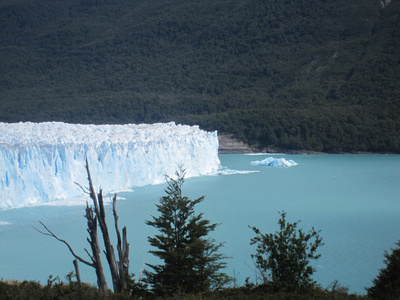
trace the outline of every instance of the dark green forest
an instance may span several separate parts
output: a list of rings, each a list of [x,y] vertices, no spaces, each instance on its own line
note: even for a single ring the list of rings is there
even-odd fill
[[[61,121],[73,123],[148,123],[172,121],[191,125],[197,124],[204,129],[233,134],[238,139],[260,148],[333,152],[400,152],[400,0],[385,1],[373,0],[212,0],[0,0],[0,122],[41,121]]]

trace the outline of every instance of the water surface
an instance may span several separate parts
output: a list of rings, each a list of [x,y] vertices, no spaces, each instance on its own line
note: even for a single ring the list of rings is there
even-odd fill
[[[299,226],[306,231],[313,227],[320,231],[325,245],[319,249],[322,256],[315,264],[316,270],[314,277],[324,288],[337,279],[342,286],[348,286],[351,292],[365,294],[365,289],[383,266],[383,253],[390,250],[400,238],[400,155],[274,155],[295,160],[299,166],[287,168],[272,168],[249,165],[251,161],[268,157],[233,154],[220,155],[222,166],[238,170],[259,171],[255,173],[236,175],[207,176],[187,179],[183,187],[185,195],[193,199],[205,195],[205,200],[197,206],[197,212],[204,212],[204,217],[215,223],[221,223],[211,235],[219,242],[226,242],[221,252],[229,256],[227,274],[235,277],[240,285],[248,277],[254,282],[260,279],[250,255],[256,249],[248,243],[254,235],[248,225],[257,227],[264,233],[275,232],[278,228],[279,211],[285,211],[289,222],[300,221]],[[9,279],[46,281],[49,275],[59,276],[65,281],[65,275],[73,270],[72,257],[65,245],[38,233],[32,226],[40,228],[39,220],[44,222],[58,235],[69,242],[79,255],[85,256],[83,248],[89,248],[86,239],[86,225],[84,216],[84,206],[44,206],[0,211],[0,278]],[[137,188],[131,193],[120,193],[125,200],[118,201],[117,207],[120,217],[120,227],[127,225],[130,245],[131,272],[139,274],[143,264],[155,262],[154,257],[146,252],[150,249],[146,236],[156,234],[155,230],[143,223],[157,213],[155,205],[164,193],[165,184]],[[96,280],[93,269],[80,264],[82,280],[95,284]],[[111,222],[111,207],[107,211]]]

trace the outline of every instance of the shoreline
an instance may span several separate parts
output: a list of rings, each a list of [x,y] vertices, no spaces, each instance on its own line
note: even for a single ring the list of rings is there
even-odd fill
[[[267,148],[258,148],[250,146],[247,144],[234,138],[232,134],[222,134],[218,136],[219,143],[218,154],[255,154],[259,153],[272,154],[278,153],[291,154],[329,154],[329,153],[307,150],[283,150]]]
[[[298,150],[263,148],[258,148],[250,146],[247,144],[234,138],[232,134],[222,134],[218,135],[219,145],[218,150],[218,154],[263,154],[267,155],[280,154],[305,155],[318,155],[341,154],[396,154],[398,153],[384,152],[365,152],[361,151],[349,152],[322,152],[310,150]]]

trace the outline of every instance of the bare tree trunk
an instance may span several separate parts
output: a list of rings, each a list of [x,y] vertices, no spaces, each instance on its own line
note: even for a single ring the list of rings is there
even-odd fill
[[[92,198],[94,205],[95,214],[97,219],[99,223],[99,226],[102,232],[104,244],[106,250],[104,251],[109,265],[113,284],[113,289],[115,293],[121,292],[118,270],[114,252],[114,250],[111,244],[106,221],[105,214],[102,192],[101,188],[97,196],[92,182],[88,162],[86,158],[86,166],[88,177],[90,193],[90,197]]]
[[[99,289],[105,292],[108,290],[108,287],[104,273],[101,258],[101,253],[100,246],[98,238],[97,229],[97,217],[93,214],[93,210],[87,203],[86,212],[87,226],[88,226],[87,230],[91,239],[87,238],[92,250],[92,255],[89,255],[93,261],[95,270],[96,271],[97,281]]]
[[[121,242],[121,236],[118,224],[118,219],[119,219],[116,208],[116,202],[117,194],[115,194],[113,200],[113,212],[117,237],[118,241],[117,247],[119,259],[118,265],[119,269],[121,288],[123,290],[128,290],[129,286],[129,244],[127,241],[127,231],[125,226],[123,229],[123,237]]]
[[[75,270],[76,277],[78,285],[79,286],[81,285],[81,281],[79,268],[78,261],[76,258],[74,261],[73,259],[73,262]]]
[[[87,158],[86,161],[86,166],[89,182],[90,196],[93,200],[95,213],[101,230],[102,232],[105,250],[105,254],[109,265],[112,279],[114,292],[119,293],[124,289],[128,289],[128,284],[129,252],[129,245],[126,240],[126,229],[124,226],[124,242],[123,249],[120,250],[121,246],[121,241],[120,232],[118,226],[118,216],[116,212],[116,202],[117,194],[114,195],[113,202],[113,210],[118,241],[118,245],[117,245],[120,261],[118,264],[117,262],[114,249],[111,243],[106,220],[102,190],[96,195],[91,177]]]

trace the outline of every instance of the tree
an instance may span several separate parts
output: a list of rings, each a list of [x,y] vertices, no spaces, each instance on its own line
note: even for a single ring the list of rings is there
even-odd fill
[[[385,257],[384,264],[385,262],[386,267],[380,270],[379,275],[373,281],[373,287],[367,288],[368,296],[374,299],[382,299],[389,300],[400,299],[400,241],[395,244],[399,247],[393,250],[392,248],[392,253],[390,255],[386,250],[384,255]]]
[[[185,171],[180,168],[180,172],[176,172],[177,179],[166,176],[167,181],[166,196],[160,197],[160,203],[156,205],[160,216],[156,217],[152,216],[152,220],[145,223],[154,227],[161,232],[153,237],[148,237],[149,244],[158,249],[149,251],[162,260],[163,264],[155,265],[148,264],[154,272],[145,271],[145,281],[151,285],[154,293],[162,296],[171,295],[177,292],[190,293],[195,293],[218,289],[229,281],[228,276],[219,270],[226,267],[226,263],[222,261],[225,257],[217,252],[223,243],[216,244],[214,240],[206,238],[210,231],[214,230],[218,224],[211,224],[209,220],[203,218],[203,213],[195,215],[194,206],[204,200],[204,196],[193,201],[182,195],[182,186],[184,182]]]
[[[117,194],[114,195],[112,209],[114,217],[114,223],[117,236],[117,248],[119,261],[116,260],[114,249],[111,243],[106,220],[102,191],[101,188],[96,195],[89,168],[88,160],[86,158],[86,168],[88,176],[89,186],[88,190],[82,188],[85,192],[89,194],[93,202],[93,208],[87,203],[86,208],[87,230],[90,236],[87,240],[91,246],[92,254],[85,248],[85,252],[89,255],[91,261],[86,260],[76,254],[67,241],[61,239],[48,228],[44,223],[40,222],[47,232],[43,232],[37,229],[41,233],[52,237],[65,244],[68,248],[73,256],[79,261],[94,268],[96,272],[98,287],[101,291],[108,292],[108,286],[105,277],[102,264],[100,246],[97,230],[98,225],[101,230],[103,238],[105,250],[104,252],[106,256],[110,269],[113,285],[113,289],[116,294],[129,289],[129,244],[127,241],[127,231],[125,226],[122,232],[122,239],[118,224],[118,216],[116,208],[116,202]],[[76,261],[74,261],[76,272],[78,277],[79,272]]]
[[[308,233],[304,233],[302,229],[297,229],[298,222],[292,223],[286,222],[286,212],[278,212],[281,216],[278,222],[280,229],[274,234],[262,234],[258,228],[254,227],[249,227],[255,232],[256,236],[251,239],[251,245],[257,244],[257,251],[252,256],[264,280],[264,283],[270,285],[277,290],[294,291],[313,286],[315,283],[310,276],[314,273],[315,269],[309,265],[310,260],[319,258],[321,254],[316,254],[317,248],[323,245],[322,239],[319,235],[319,231],[315,231],[313,227]],[[271,281],[267,280],[270,276]]]

